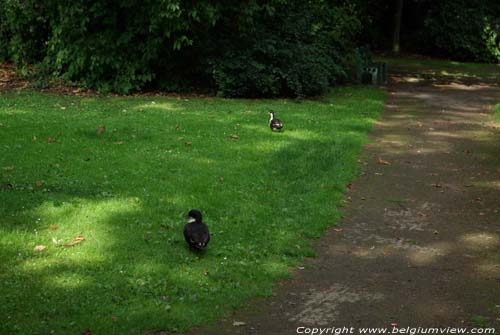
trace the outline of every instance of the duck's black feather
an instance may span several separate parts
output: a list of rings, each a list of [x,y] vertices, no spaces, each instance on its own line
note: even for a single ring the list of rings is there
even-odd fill
[[[282,130],[280,129],[284,126],[283,125],[280,119],[274,119],[270,122],[270,126],[271,130]]]
[[[210,240],[210,235],[209,230],[207,225],[203,223],[201,218],[201,214],[198,210],[199,215],[190,216],[196,220],[187,223],[184,227],[184,236],[186,241],[192,249],[201,250],[205,248]]]
[[[270,116],[269,125],[271,130],[273,131],[276,130],[281,130],[283,126],[282,120],[275,118],[275,115],[273,111],[271,111],[269,112]]]

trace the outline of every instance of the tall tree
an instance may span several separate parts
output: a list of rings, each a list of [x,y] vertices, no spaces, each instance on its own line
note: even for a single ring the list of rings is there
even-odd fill
[[[392,49],[394,53],[398,54],[400,51],[400,38],[401,24],[402,14],[403,4],[403,0],[396,0],[396,8],[394,18],[394,28],[393,41],[393,45]]]

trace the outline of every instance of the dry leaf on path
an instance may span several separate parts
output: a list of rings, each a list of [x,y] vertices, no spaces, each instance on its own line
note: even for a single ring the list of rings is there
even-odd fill
[[[64,244],[64,246],[73,246],[80,243],[86,239],[81,235],[80,235],[76,237],[74,237],[76,238],[72,241]]]
[[[241,326],[245,326],[246,324],[245,322],[235,321],[234,321],[232,325],[236,327]]]
[[[103,124],[99,124],[96,131],[98,135],[100,135],[104,133],[105,131],[105,126]]]
[[[377,157],[377,163],[383,165],[390,165],[391,163],[387,161],[384,160],[378,156]]]

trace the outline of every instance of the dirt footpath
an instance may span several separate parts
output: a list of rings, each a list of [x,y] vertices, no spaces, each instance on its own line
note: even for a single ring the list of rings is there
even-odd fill
[[[425,327],[488,326],[500,329],[500,129],[492,120],[489,108],[492,104],[500,102],[500,87],[482,83],[441,83],[400,76],[388,88],[390,94],[385,112],[371,136],[372,142],[366,146],[362,160],[364,165],[362,176],[354,182],[340,224],[330,229],[317,244],[318,257],[309,260],[293,274],[292,279],[279,284],[273,297],[255,301],[216,324],[189,334],[296,334],[297,327],[389,327],[393,324],[402,327]],[[234,321],[246,323],[234,327]]]

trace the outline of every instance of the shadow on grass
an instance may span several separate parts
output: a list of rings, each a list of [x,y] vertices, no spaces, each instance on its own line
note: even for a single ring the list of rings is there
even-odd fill
[[[151,109],[151,99],[78,99],[39,94],[24,94],[7,98],[0,106],[4,153],[0,162],[2,166],[14,165],[14,170],[2,171],[1,182],[10,182],[14,188],[0,190],[1,212],[0,292],[4,298],[0,311],[5,320],[0,325],[1,332],[38,334],[57,333],[80,333],[88,327],[95,333],[118,334],[136,334],[155,329],[182,330],[218,317],[250,297],[270,294],[273,281],[288,276],[288,268],[302,257],[313,254],[307,238],[316,237],[338,217],[337,208],[345,185],[356,173],[356,157],[371,122],[381,107],[382,93],[366,88],[365,93],[354,90],[361,96],[377,96],[362,105],[355,99],[339,96],[340,103],[329,101],[296,105],[286,101],[265,101],[247,113],[246,101],[211,101],[167,102],[169,109],[157,101]],[[202,208],[213,235],[209,248],[202,254],[190,253],[182,238],[183,217],[188,209]],[[268,132],[266,111],[269,105],[286,120],[285,131],[281,134]],[[71,248],[63,245],[81,234],[86,240]],[[16,109],[29,110],[36,102],[38,110],[16,116]],[[107,131],[101,136],[92,131],[102,122]],[[35,245],[47,246],[43,252],[32,251]],[[56,136],[56,143],[46,143],[49,136]],[[230,138],[232,132],[240,135],[236,141]]]

